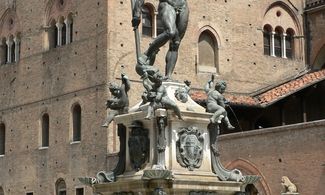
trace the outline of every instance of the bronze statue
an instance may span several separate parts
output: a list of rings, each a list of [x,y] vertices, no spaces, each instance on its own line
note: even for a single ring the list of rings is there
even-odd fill
[[[225,81],[218,81],[215,85],[214,89],[213,90],[214,80],[214,76],[212,75],[211,79],[208,81],[205,87],[205,92],[206,92],[208,96],[207,101],[207,106],[206,111],[210,113],[213,113],[213,115],[210,119],[211,123],[218,124],[216,123],[221,123],[221,121],[223,121],[228,129],[234,129],[234,126],[232,126],[227,116],[227,111],[225,110],[226,104],[226,100],[222,94],[224,93],[227,86]]]
[[[110,83],[108,87],[110,92],[112,96],[111,99],[107,100],[106,105],[106,109],[110,108],[111,109],[102,127],[108,127],[108,126],[112,121],[116,115],[128,113],[128,111],[129,101],[127,92],[129,91],[130,87],[130,82],[128,78],[125,74],[121,74],[121,78],[122,82],[121,86],[117,86],[119,85],[115,83]]]
[[[175,67],[177,61],[178,55],[178,51],[181,41],[185,34],[187,28],[189,15],[189,11],[187,3],[187,0],[159,0],[158,13],[160,15],[164,28],[164,32],[157,36],[155,40],[150,44],[148,49],[143,54],[139,56],[136,68],[138,74],[142,76],[144,70],[146,70],[150,75],[151,67],[154,63],[156,55],[159,51],[159,49],[169,41],[169,49],[166,56],[165,79],[170,79]],[[133,13],[132,26],[136,29],[140,23],[141,12],[141,8],[145,0],[136,0],[134,7]]]
[[[175,113],[179,119],[182,119],[180,111],[178,107],[174,101],[173,101],[168,97],[166,88],[163,84],[162,86],[163,78],[163,77],[159,71],[156,71],[152,76],[148,74],[147,75],[146,71],[142,77],[143,81],[143,84],[146,90],[142,96],[143,102],[144,103],[149,102],[151,102],[149,103],[147,116],[144,118],[149,120],[153,117],[155,109],[160,108],[172,109]]]

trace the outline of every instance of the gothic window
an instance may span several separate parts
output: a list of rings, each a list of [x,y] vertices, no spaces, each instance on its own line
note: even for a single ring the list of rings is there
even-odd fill
[[[294,33],[293,29],[288,29],[286,33],[285,41],[286,51],[286,57],[292,59],[294,55],[294,41],[293,39]]]
[[[142,34],[148,36],[152,37],[152,31],[153,27],[152,22],[152,14],[151,10],[148,5],[144,5],[142,9]]]
[[[72,141],[81,141],[81,108],[79,104],[75,104],[72,110],[72,113],[73,111],[72,116],[73,130]]]
[[[198,48],[199,46],[199,65],[202,66],[208,66],[213,67],[217,69],[217,45],[215,38],[211,32],[207,30],[205,30],[200,34]]]
[[[271,36],[272,30],[271,26],[267,25],[265,25],[263,31],[263,39],[264,51],[264,55],[271,55]]]
[[[275,29],[274,40],[274,53],[276,57],[282,57],[282,40],[283,30],[281,28],[277,28]]]
[[[57,34],[58,36],[58,30],[56,25],[56,21],[54,20],[52,20],[49,27],[48,32],[48,38],[49,44],[49,48],[53,48],[57,47],[58,43],[57,41],[58,39]]]
[[[8,52],[7,54],[8,50],[8,47],[6,41],[7,43],[6,38],[3,38],[1,42],[0,51],[0,53],[1,57],[0,55],[1,64],[6,64],[8,60]]]
[[[4,155],[5,153],[5,126],[2,122],[2,124],[0,124],[0,155]]]
[[[76,195],[84,195],[84,188],[76,188]]]
[[[0,185],[0,195],[4,195],[4,191],[2,187]]]
[[[61,178],[59,179],[58,179],[55,185],[56,185],[56,195],[66,195],[66,185],[65,181]]]
[[[41,138],[42,136],[42,141],[41,146],[44,147],[48,147],[49,145],[49,115],[47,114],[43,114],[42,119],[42,133]]]
[[[67,33],[66,35],[67,31],[67,27],[65,23],[63,23],[62,26],[61,34],[62,40],[62,44],[60,45],[65,45],[67,43],[66,38],[67,40],[67,35],[66,37]]]
[[[15,58],[16,50],[16,46],[14,45],[16,45],[12,37],[10,39],[12,45],[11,46],[11,47],[10,56],[11,54],[10,58],[11,62],[15,62],[16,59]]]

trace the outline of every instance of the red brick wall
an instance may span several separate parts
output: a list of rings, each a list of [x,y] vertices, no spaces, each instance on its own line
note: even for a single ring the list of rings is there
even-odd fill
[[[220,136],[219,144],[223,165],[229,168],[237,167],[247,174],[261,174],[262,180],[256,186],[260,191],[263,187],[265,192],[259,191],[263,194],[269,194],[276,195],[281,193],[281,176],[288,176],[297,187],[300,194],[309,195],[320,194],[325,184],[325,120],[313,122],[259,130]]]

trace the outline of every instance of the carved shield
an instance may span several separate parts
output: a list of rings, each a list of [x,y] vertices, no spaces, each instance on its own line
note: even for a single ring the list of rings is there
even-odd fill
[[[130,161],[134,170],[138,171],[141,169],[148,159],[149,155],[149,145],[148,130],[144,128],[143,127],[142,123],[139,121],[135,121],[131,126],[132,131],[131,129],[130,136],[128,141],[129,149]]]
[[[195,127],[190,127],[188,128],[183,128],[179,133],[179,139],[176,144],[177,144],[177,160],[181,166],[188,168],[191,172],[195,168],[199,168],[201,165],[203,157],[203,138],[201,134],[197,128]]]

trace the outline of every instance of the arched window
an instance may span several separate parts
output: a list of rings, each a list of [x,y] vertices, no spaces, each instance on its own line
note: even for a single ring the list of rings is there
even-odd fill
[[[217,45],[215,38],[212,33],[208,30],[206,30],[201,33],[201,35],[200,33],[198,46],[199,50],[199,65],[202,66],[207,66],[214,67],[216,71],[215,72],[219,71],[218,70],[217,63],[218,60]]]
[[[43,114],[42,119],[42,141],[41,146],[44,147],[48,147],[49,145],[49,116],[46,112],[46,114]]]
[[[10,37],[11,44],[12,42],[10,54],[11,55],[10,58],[11,58],[11,62],[15,62],[16,47],[16,45],[14,41],[13,36]]]
[[[67,42],[67,27],[66,23],[63,23],[62,26],[61,34],[62,38],[62,45],[65,45]]]
[[[4,155],[5,153],[5,126],[2,122],[0,125],[0,155]]]
[[[142,9],[142,34],[148,36],[152,37],[152,13],[150,7],[148,5],[144,5]]]
[[[4,195],[4,191],[2,187],[0,185],[0,195]]]
[[[58,30],[56,25],[56,21],[54,20],[53,19],[50,23],[50,25],[48,31],[48,36],[49,46],[50,50],[52,48],[56,48],[58,44],[57,40],[58,40],[57,34],[58,36]]]
[[[286,31],[285,43],[286,49],[286,57],[292,59],[294,56],[294,39],[293,41],[294,34],[294,30],[290,28]]]
[[[283,30],[279,27],[278,26],[275,30],[274,39],[274,52],[275,56],[280,57],[282,57],[282,40]]]
[[[8,55],[7,50],[8,52],[8,47],[6,42],[6,38],[3,38],[1,42],[0,53],[1,57],[0,55],[1,59],[1,64],[6,64],[8,60],[7,57]]]
[[[73,114],[72,112],[73,126],[73,134],[72,141],[81,141],[81,108],[79,104],[76,104],[73,108],[72,110]]]
[[[264,51],[264,55],[271,55],[271,39],[272,27],[269,25],[265,25],[263,29],[263,39]]]
[[[66,185],[65,181],[61,178],[59,179],[58,179],[55,185],[56,185],[56,195],[66,195]]]
[[[66,32],[66,44],[68,44],[72,42],[73,40],[73,18],[71,13],[70,13],[65,21],[67,29]]]

